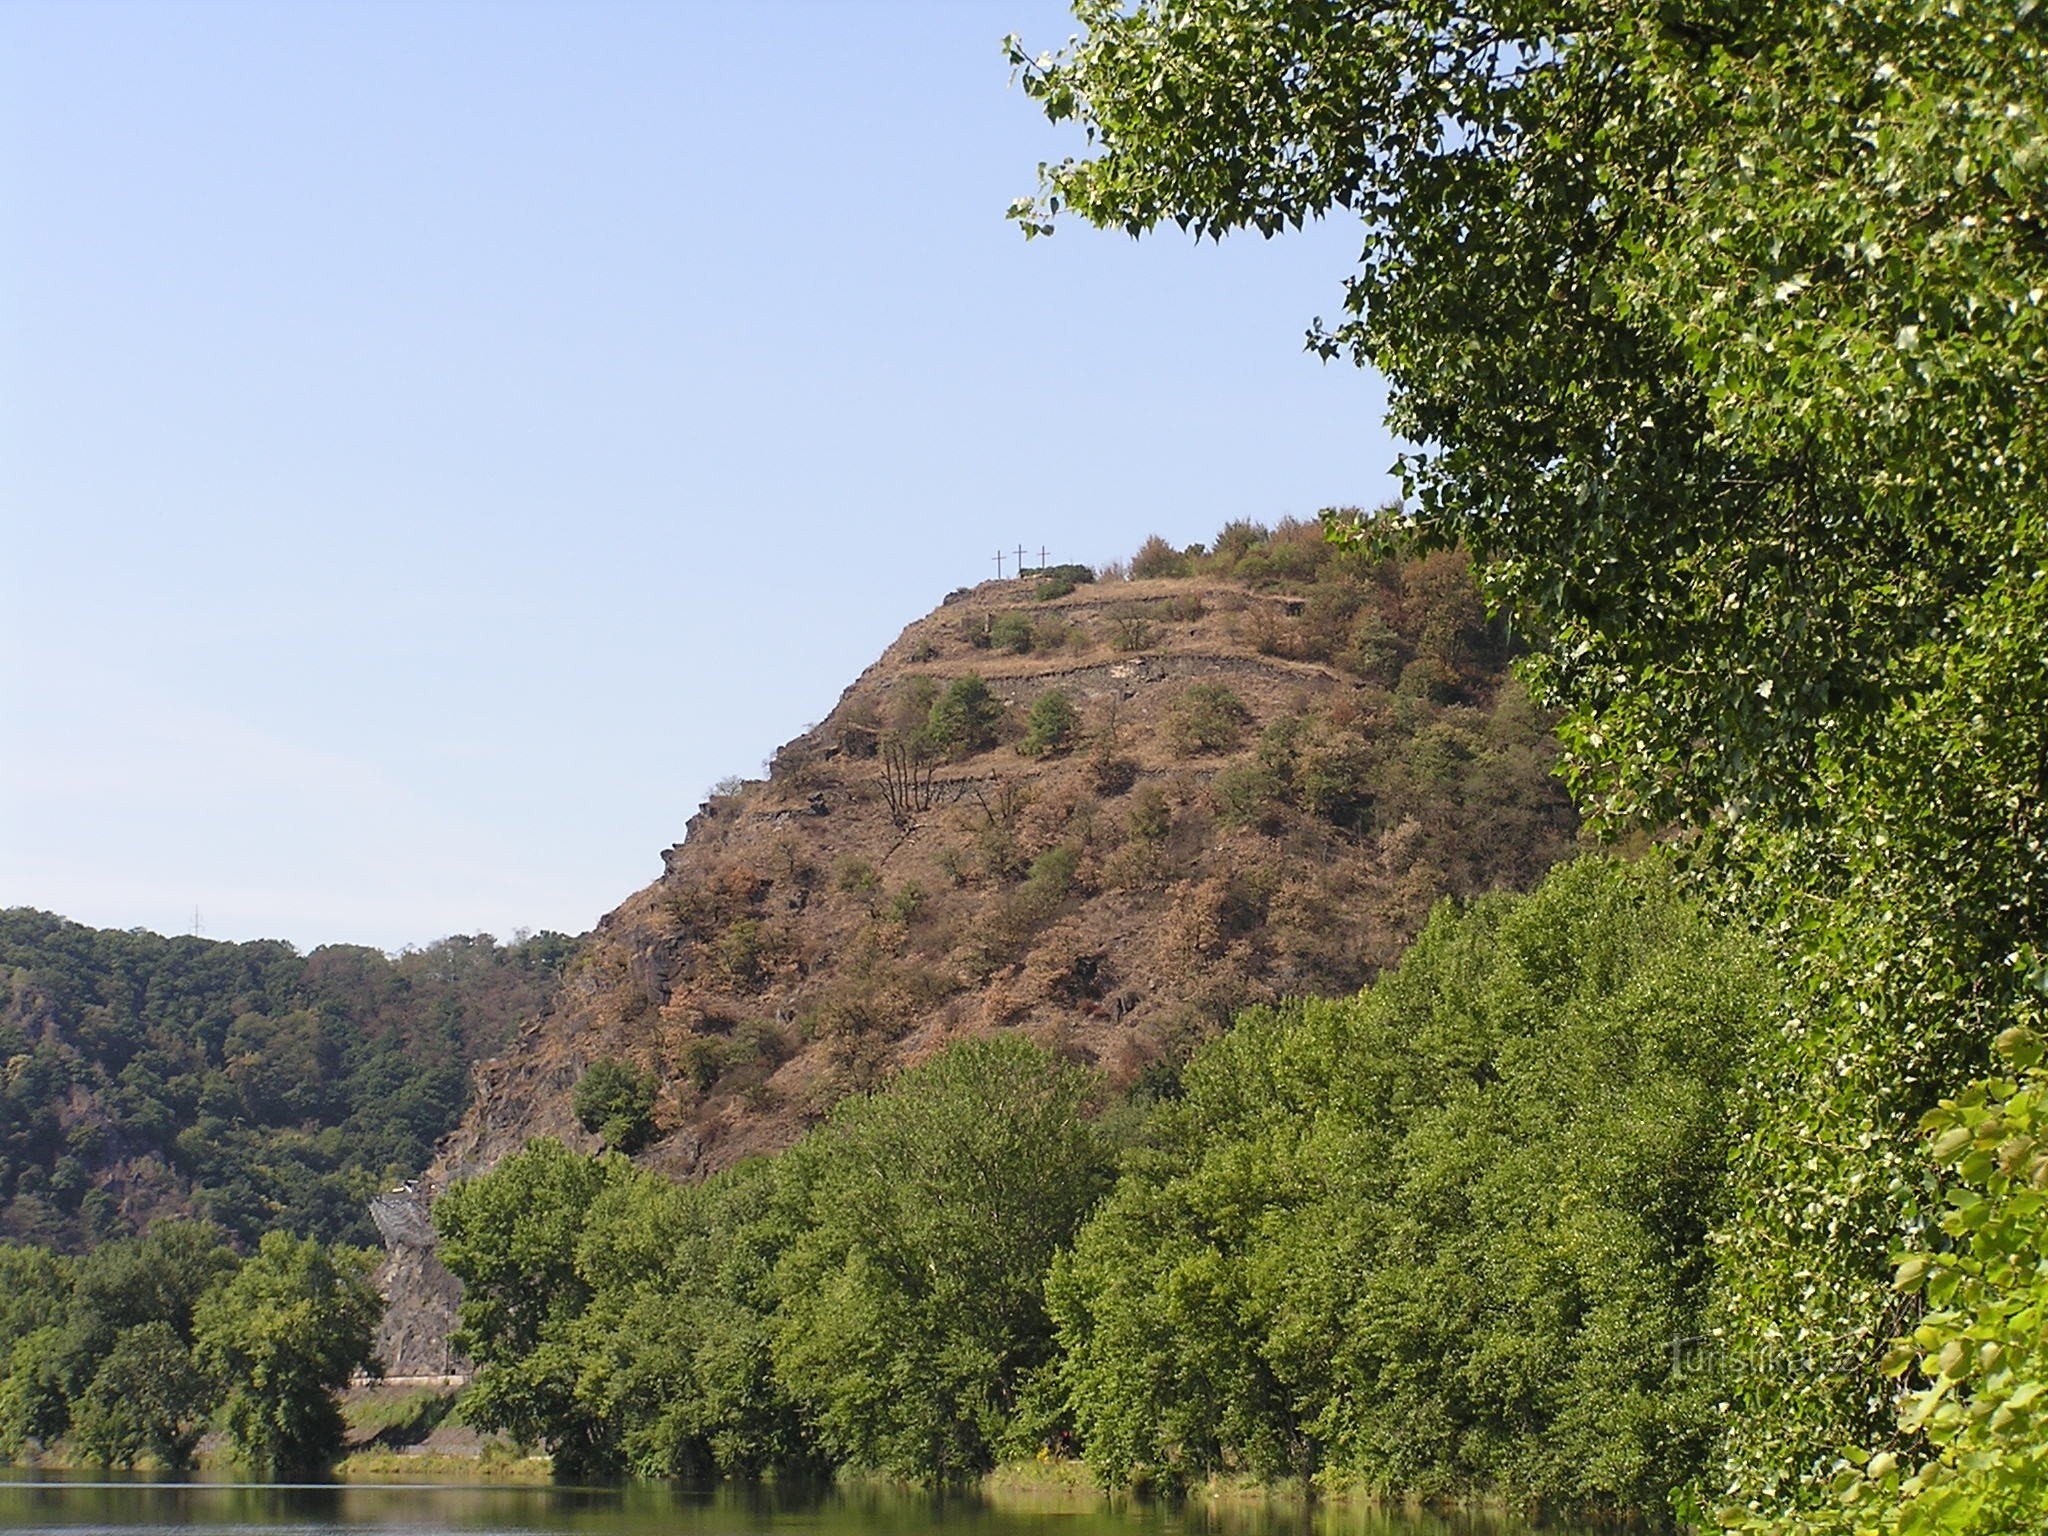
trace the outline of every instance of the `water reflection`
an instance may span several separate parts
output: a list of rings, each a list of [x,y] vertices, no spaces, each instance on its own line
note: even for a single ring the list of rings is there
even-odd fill
[[[696,1491],[646,1483],[598,1490],[495,1483],[440,1484],[256,1485],[208,1481],[88,1480],[17,1474],[0,1478],[0,1529],[45,1536],[144,1536],[151,1531],[175,1531],[181,1536],[339,1536],[372,1530],[383,1536],[442,1536],[446,1533],[489,1532],[496,1536],[890,1536],[1525,1536],[1531,1527],[1482,1515],[1385,1510],[1352,1503],[1306,1506],[1291,1500],[1192,1500],[1176,1505],[1062,1495],[926,1496],[878,1485],[799,1490],[724,1486]]]

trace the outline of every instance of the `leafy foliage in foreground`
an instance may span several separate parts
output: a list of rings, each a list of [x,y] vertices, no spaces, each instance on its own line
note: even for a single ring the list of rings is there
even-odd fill
[[[250,1247],[272,1227],[329,1240],[374,1241],[366,1198],[424,1166],[436,1140],[454,1126],[468,1095],[468,1065],[503,1041],[519,1018],[540,1014],[574,942],[550,933],[502,947],[487,935],[454,938],[392,958],[370,948],[328,945],[302,957],[283,942],[232,943],[90,928],[32,909],[7,909],[0,924],[0,1234],[70,1249],[125,1235],[159,1217],[200,1213]]]
[[[1198,7],[1078,0],[1086,34],[1062,56],[1012,56],[1049,116],[1089,130],[1091,158],[1058,164],[1014,211],[1033,234],[1061,208],[1136,234],[1170,220],[1199,234],[1279,230],[1341,210],[1363,219],[1364,247],[1339,324],[1311,335],[1322,353],[1372,363],[1390,380],[1390,425],[1412,443],[1403,531],[1472,549],[1494,597],[1543,639],[1538,696],[1559,708],[1580,807],[1609,821],[1689,824],[1751,919],[1773,934],[1808,993],[1757,1067],[1760,1118],[1723,1246],[1724,1320],[1753,1362],[1807,1358],[1820,1373],[1753,1372],[1728,1423],[1727,1465],[1747,1506],[1765,1513],[1825,1499],[1835,1450],[1888,1427],[1891,1388],[1878,1368],[1901,1314],[1887,1281],[1887,1253],[1924,1218],[1912,1127],[1937,1098],[1985,1071],[1994,1035],[2042,1022],[2048,987],[2048,478],[2042,359],[2048,355],[2048,11],[1842,0],[1707,4],[1304,7],[1287,0],[1213,0]]]
[[[2027,1029],[2012,1029],[1998,1040],[1999,1054],[2018,1076],[1987,1079],[1929,1113],[1923,1125],[1932,1161],[1953,1177],[1939,1226],[1946,1243],[1905,1255],[1894,1282],[1901,1293],[1923,1298],[1928,1310],[1895,1345],[1885,1364],[1887,1374],[1917,1382],[1898,1399],[1898,1436],[1850,1452],[1834,1469],[1832,1506],[1786,1525],[1733,1510],[1725,1523],[1750,1531],[1779,1530],[1790,1536],[1886,1536],[1890,1533],[1942,1532],[1947,1536],[1999,1536],[2036,1527],[2048,1502],[2048,1077],[2041,1038]]]

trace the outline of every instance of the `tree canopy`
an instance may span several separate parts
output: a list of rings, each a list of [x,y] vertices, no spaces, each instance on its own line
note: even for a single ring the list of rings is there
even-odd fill
[[[1409,504],[1379,531],[1472,549],[1493,597],[1544,643],[1530,675],[1564,715],[1568,762],[1582,807],[1613,824],[1683,825],[1802,972],[1803,1004],[1754,1070],[1774,1113],[1750,1142],[1747,1206],[1724,1236],[1729,1319],[1738,1334],[1828,1362],[1832,1392],[1759,1370],[1730,1426],[1739,1484],[1766,1505],[1789,1472],[1814,1480],[1846,1438],[1890,1426],[1890,1390],[1875,1370],[1897,1319],[1886,1255],[1920,1220],[1923,1174],[1910,1129],[1937,1096],[1987,1068],[1993,1035],[2040,1018],[2048,982],[2048,667],[2048,442],[2048,12],[1865,0],[1331,5],[1312,0],[1078,1],[1084,33],[1059,55],[1011,49],[1024,85],[1052,118],[1086,128],[1089,153],[1042,169],[1040,190],[1012,212],[1034,234],[1069,214],[1136,234],[1169,222],[1204,237],[1353,216],[1362,246],[1336,321],[1312,327],[1310,345],[1385,373]]]
[[[74,1455],[97,1466],[130,1468],[147,1459],[170,1471],[187,1469],[218,1409],[239,1457],[261,1471],[290,1474],[320,1470],[341,1448],[342,1420],[333,1395],[365,1364],[382,1304],[367,1279],[373,1255],[270,1232],[246,1262],[229,1247],[221,1230],[199,1222],[160,1222],[140,1237],[115,1239],[76,1259],[20,1244],[0,1242],[0,1458],[49,1451],[63,1441]]]
[[[706,1476],[820,1472],[840,1463],[938,1483],[956,1482],[992,1466],[1053,1350],[1042,1277],[1109,1180],[1107,1143],[1083,1113],[1091,1079],[1019,1038],[957,1042],[875,1094],[848,1100],[792,1151],[680,1188],[610,1152],[591,1159],[538,1139],[483,1177],[454,1186],[434,1207],[445,1260],[466,1285],[457,1342],[480,1367],[463,1410],[469,1422],[549,1447],[558,1475]]]
[[[424,1167],[436,1139],[453,1127],[468,1099],[468,1064],[492,1051],[521,1019],[541,1014],[576,942],[546,933],[501,946],[488,935],[455,936],[393,958],[363,946],[324,946],[303,957],[279,941],[234,943],[87,927],[31,908],[0,909],[0,1236],[76,1250],[182,1215],[202,1214],[249,1248],[271,1226],[325,1239],[374,1240],[367,1197]]]
[[[1488,897],[1462,913],[1444,905],[1396,969],[1359,997],[1252,1012],[1200,1052],[1047,1285],[1062,1348],[1060,1376],[1090,1461],[1109,1482],[1181,1482],[1220,1471],[1323,1478],[1394,1492],[1454,1495],[1478,1487],[1558,1508],[1651,1509],[1704,1467],[1719,1382],[1715,1361],[1700,1350],[1710,1266],[1704,1234],[1724,1214],[1726,1154],[1740,1120],[1731,1110],[1745,1041],[1767,1021],[1775,980],[1754,943],[1715,928],[1675,894],[1665,870],[1589,859],[1559,871],[1529,898]]]

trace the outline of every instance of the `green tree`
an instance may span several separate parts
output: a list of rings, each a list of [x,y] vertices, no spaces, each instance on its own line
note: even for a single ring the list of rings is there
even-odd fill
[[[2048,1504],[2048,1365],[2040,1319],[2048,1312],[2048,1261],[2040,1237],[2048,1207],[2048,1078],[2040,1036],[2014,1028],[1996,1043],[2010,1072],[1942,1103],[1923,1123],[1932,1161],[1954,1177],[1955,1190],[1936,1245],[1905,1254],[1896,1274],[1900,1292],[1924,1297],[1928,1310],[1893,1347],[1884,1369],[1911,1384],[1898,1397],[1899,1435],[1850,1450],[1833,1468],[1833,1500],[1812,1516],[1788,1524],[1736,1513],[1726,1523],[1753,1531],[1783,1531],[1788,1536],[1881,1536],[1917,1531],[1956,1536],[1999,1536],[2033,1527]]]
[[[626,1468],[644,1477],[807,1476],[830,1469],[799,1407],[774,1379],[771,1334],[776,1264],[798,1230],[788,1202],[780,1199],[780,1163],[763,1159],[742,1165],[697,1186],[675,1187],[659,1179],[619,1186],[600,1196],[583,1239],[578,1267],[595,1289],[591,1306],[576,1324],[585,1386],[617,1429]]]
[[[2039,174],[2048,108],[2048,18],[2031,6],[1989,19],[1968,9],[1819,0],[1726,5],[1304,7],[1291,0],[1218,0],[1196,7],[1080,0],[1085,35],[1064,56],[1014,59],[1048,115],[1088,129],[1091,156],[1055,165],[1016,215],[1038,233],[1062,210],[1137,234],[1169,220],[1198,234],[1280,230],[1336,212],[1364,221],[1342,320],[1311,340],[1385,372],[1410,502],[1397,531],[1472,549],[1493,595],[1545,642],[1532,674],[1544,702],[1565,707],[1569,770],[1583,805],[1613,823],[1686,824],[1798,967],[1806,1001],[1755,1077],[1770,1106],[1745,1150],[1744,1210],[1724,1245],[1728,1327],[1755,1344],[1779,1338],[1831,1359],[1836,1390],[1755,1375],[1730,1423],[1735,1470],[1764,1503],[1883,1423],[1887,1388],[1875,1369],[1893,1309],[1885,1255],[1922,1217],[1911,1127],[1936,1096],[1984,1069],[1994,1034],[2042,1019],[2048,926],[2048,668],[2048,500],[2040,360],[2048,346],[2048,179]]]
[[[1002,718],[1003,706],[980,675],[971,673],[952,682],[932,703],[920,736],[921,744],[939,755],[963,756],[988,749],[995,744],[997,727]]]
[[[357,1370],[370,1367],[382,1303],[369,1278],[378,1256],[366,1249],[331,1249],[311,1240],[272,1231],[233,1277],[200,1301],[195,1318],[195,1356],[200,1367],[228,1385],[223,1421],[236,1453],[251,1466],[270,1475],[297,1475],[322,1471],[342,1449],[345,1427],[336,1396]]]
[[[144,1236],[107,1243],[77,1262],[71,1314],[77,1326],[102,1342],[121,1331],[148,1323],[164,1323],[186,1344],[194,1338],[195,1314],[204,1297],[235,1272],[240,1263],[220,1229],[204,1222],[179,1220],[155,1223]]]
[[[652,1073],[615,1058],[605,1058],[593,1063],[578,1081],[571,1103],[582,1128],[599,1136],[607,1148],[630,1155],[645,1146],[655,1135],[653,1115],[659,1084]]]
[[[1166,739],[1182,754],[1232,750],[1239,745],[1244,727],[1253,721],[1250,710],[1234,692],[1220,683],[1193,683],[1172,704],[1165,728]]]
[[[55,1443],[69,1427],[71,1399],[78,1388],[83,1356],[75,1335],[67,1328],[52,1325],[38,1328],[15,1339],[6,1359],[4,1376],[0,1376],[0,1453],[11,1459],[18,1457],[32,1444],[47,1448]]]
[[[443,1261],[464,1285],[453,1344],[478,1366],[463,1412],[479,1428],[507,1431],[523,1443],[549,1446],[558,1476],[602,1475],[619,1471],[618,1427],[600,1404],[578,1389],[583,1357],[573,1329],[596,1293],[577,1260],[594,1201],[609,1187],[643,1178],[621,1154],[582,1158],[551,1139],[537,1139],[484,1176],[455,1185],[436,1202],[433,1213]]]
[[[33,1257],[31,1250],[0,1250],[0,1275],[12,1282],[0,1311],[8,1330],[27,1327],[13,1338],[0,1383],[0,1447],[15,1455],[31,1441],[47,1447],[70,1430],[92,1430],[92,1455],[124,1465],[146,1452],[173,1463],[182,1432],[176,1425],[189,1394],[153,1341],[166,1334],[188,1349],[199,1304],[234,1272],[239,1262],[218,1229],[199,1221],[158,1222],[143,1236],[113,1240],[75,1261]],[[142,1342],[130,1342],[115,1373],[96,1389],[111,1357],[140,1329]],[[74,1426],[72,1415],[91,1400],[93,1423]],[[132,1386],[134,1401],[120,1400]],[[110,1413],[126,1415],[117,1426]]]
[[[776,1379],[811,1418],[833,1459],[942,1484],[973,1476],[992,1465],[1053,1346],[1040,1286],[1054,1252],[1068,1241],[1107,1180],[1109,1150],[1083,1112],[1090,1086],[1085,1076],[1016,1036],[959,1043],[898,1079],[886,1093],[842,1102],[822,1129],[784,1157],[787,1198],[795,1201],[800,1231],[778,1264],[773,1346]]]
[[[221,1396],[219,1385],[199,1369],[187,1343],[168,1323],[153,1321],[122,1331],[72,1411],[71,1436],[76,1449],[89,1460],[102,1466],[132,1468],[146,1455],[173,1471],[188,1468],[210,1417]]]
[[[1716,1415],[1712,1373],[1683,1374],[1673,1346],[1702,1333],[1709,1267],[1706,1232],[1722,1212],[1742,1043],[1763,1023],[1775,982],[1751,944],[1712,928],[1676,894],[1667,871],[1588,860],[1557,872],[1530,898],[1491,897],[1462,912],[1443,906],[1397,968],[1359,998],[1254,1012],[1194,1057],[1113,1191],[1053,1269],[1047,1292],[1064,1351],[1060,1371],[1089,1461],[1108,1482],[1186,1480],[1219,1471],[1327,1478],[1398,1493],[1494,1492],[1562,1508],[1657,1509],[1667,1490],[1702,1468]]]
[[[37,1329],[60,1324],[68,1311],[73,1285],[73,1260],[43,1248],[9,1241],[0,1243],[0,1353],[11,1348],[16,1340]]]
[[[581,1158],[552,1141],[538,1140],[485,1175],[452,1188],[435,1207],[444,1258],[466,1285],[457,1342],[479,1365],[464,1407],[468,1421],[550,1448],[559,1477],[611,1476],[703,1477],[818,1471],[817,1445],[791,1400],[772,1378],[769,1327],[775,1265],[796,1227],[778,1196],[779,1167],[764,1160],[693,1186],[678,1186],[615,1155]]]
[[[1017,749],[1026,755],[1037,755],[1064,750],[1070,746],[1080,727],[1080,714],[1071,697],[1062,690],[1054,689],[1042,694],[1034,701],[1028,716],[1026,733]]]

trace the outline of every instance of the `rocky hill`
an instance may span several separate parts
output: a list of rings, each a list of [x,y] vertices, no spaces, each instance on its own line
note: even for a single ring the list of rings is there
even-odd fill
[[[641,1161],[684,1179],[787,1146],[843,1095],[868,1089],[958,1035],[1013,1029],[1101,1069],[1113,1090],[1170,1092],[1185,1054],[1245,1006],[1293,994],[1353,992],[1398,955],[1440,897],[1530,886],[1574,845],[1577,821],[1556,779],[1550,728],[1508,673],[1509,637],[1486,617],[1461,555],[1398,564],[1332,553],[1312,525],[1237,525],[1208,550],[1176,551],[1154,539],[1125,572],[1063,568],[961,590],[908,627],[820,721],[777,752],[767,780],[727,785],[701,808],[653,881],[604,918],[569,962],[551,1008],[477,1069],[471,1105],[418,1190],[386,1197],[376,1214],[392,1254],[382,1355],[394,1373],[437,1375],[459,1367],[446,1346],[458,1289],[426,1245],[425,1210],[436,1192],[545,1134],[587,1151],[602,1143],[576,1116],[574,1091],[593,1066],[625,1067],[656,1093]]]
[[[846,691],[829,717],[780,749],[768,780],[731,786],[704,805],[654,881],[607,916],[568,970],[553,1012],[479,1069],[473,1103],[434,1170],[439,1181],[484,1168],[538,1134],[595,1147],[572,1111],[572,1090],[593,1062],[620,1059],[659,1084],[649,1164],[687,1178],[787,1144],[829,1107],[960,1034],[1014,1028],[1103,1069],[1114,1087],[1167,1079],[1186,1050],[1243,1006],[1289,994],[1353,991],[1399,952],[1439,897],[1529,885],[1573,844],[1576,822],[1554,779],[1548,727],[1506,673],[1505,635],[1487,620],[1458,555],[1400,566],[1329,554],[1308,529],[1283,527],[1226,553],[1171,557],[1191,575],[1072,583],[1073,571],[982,583],[912,624]]]

